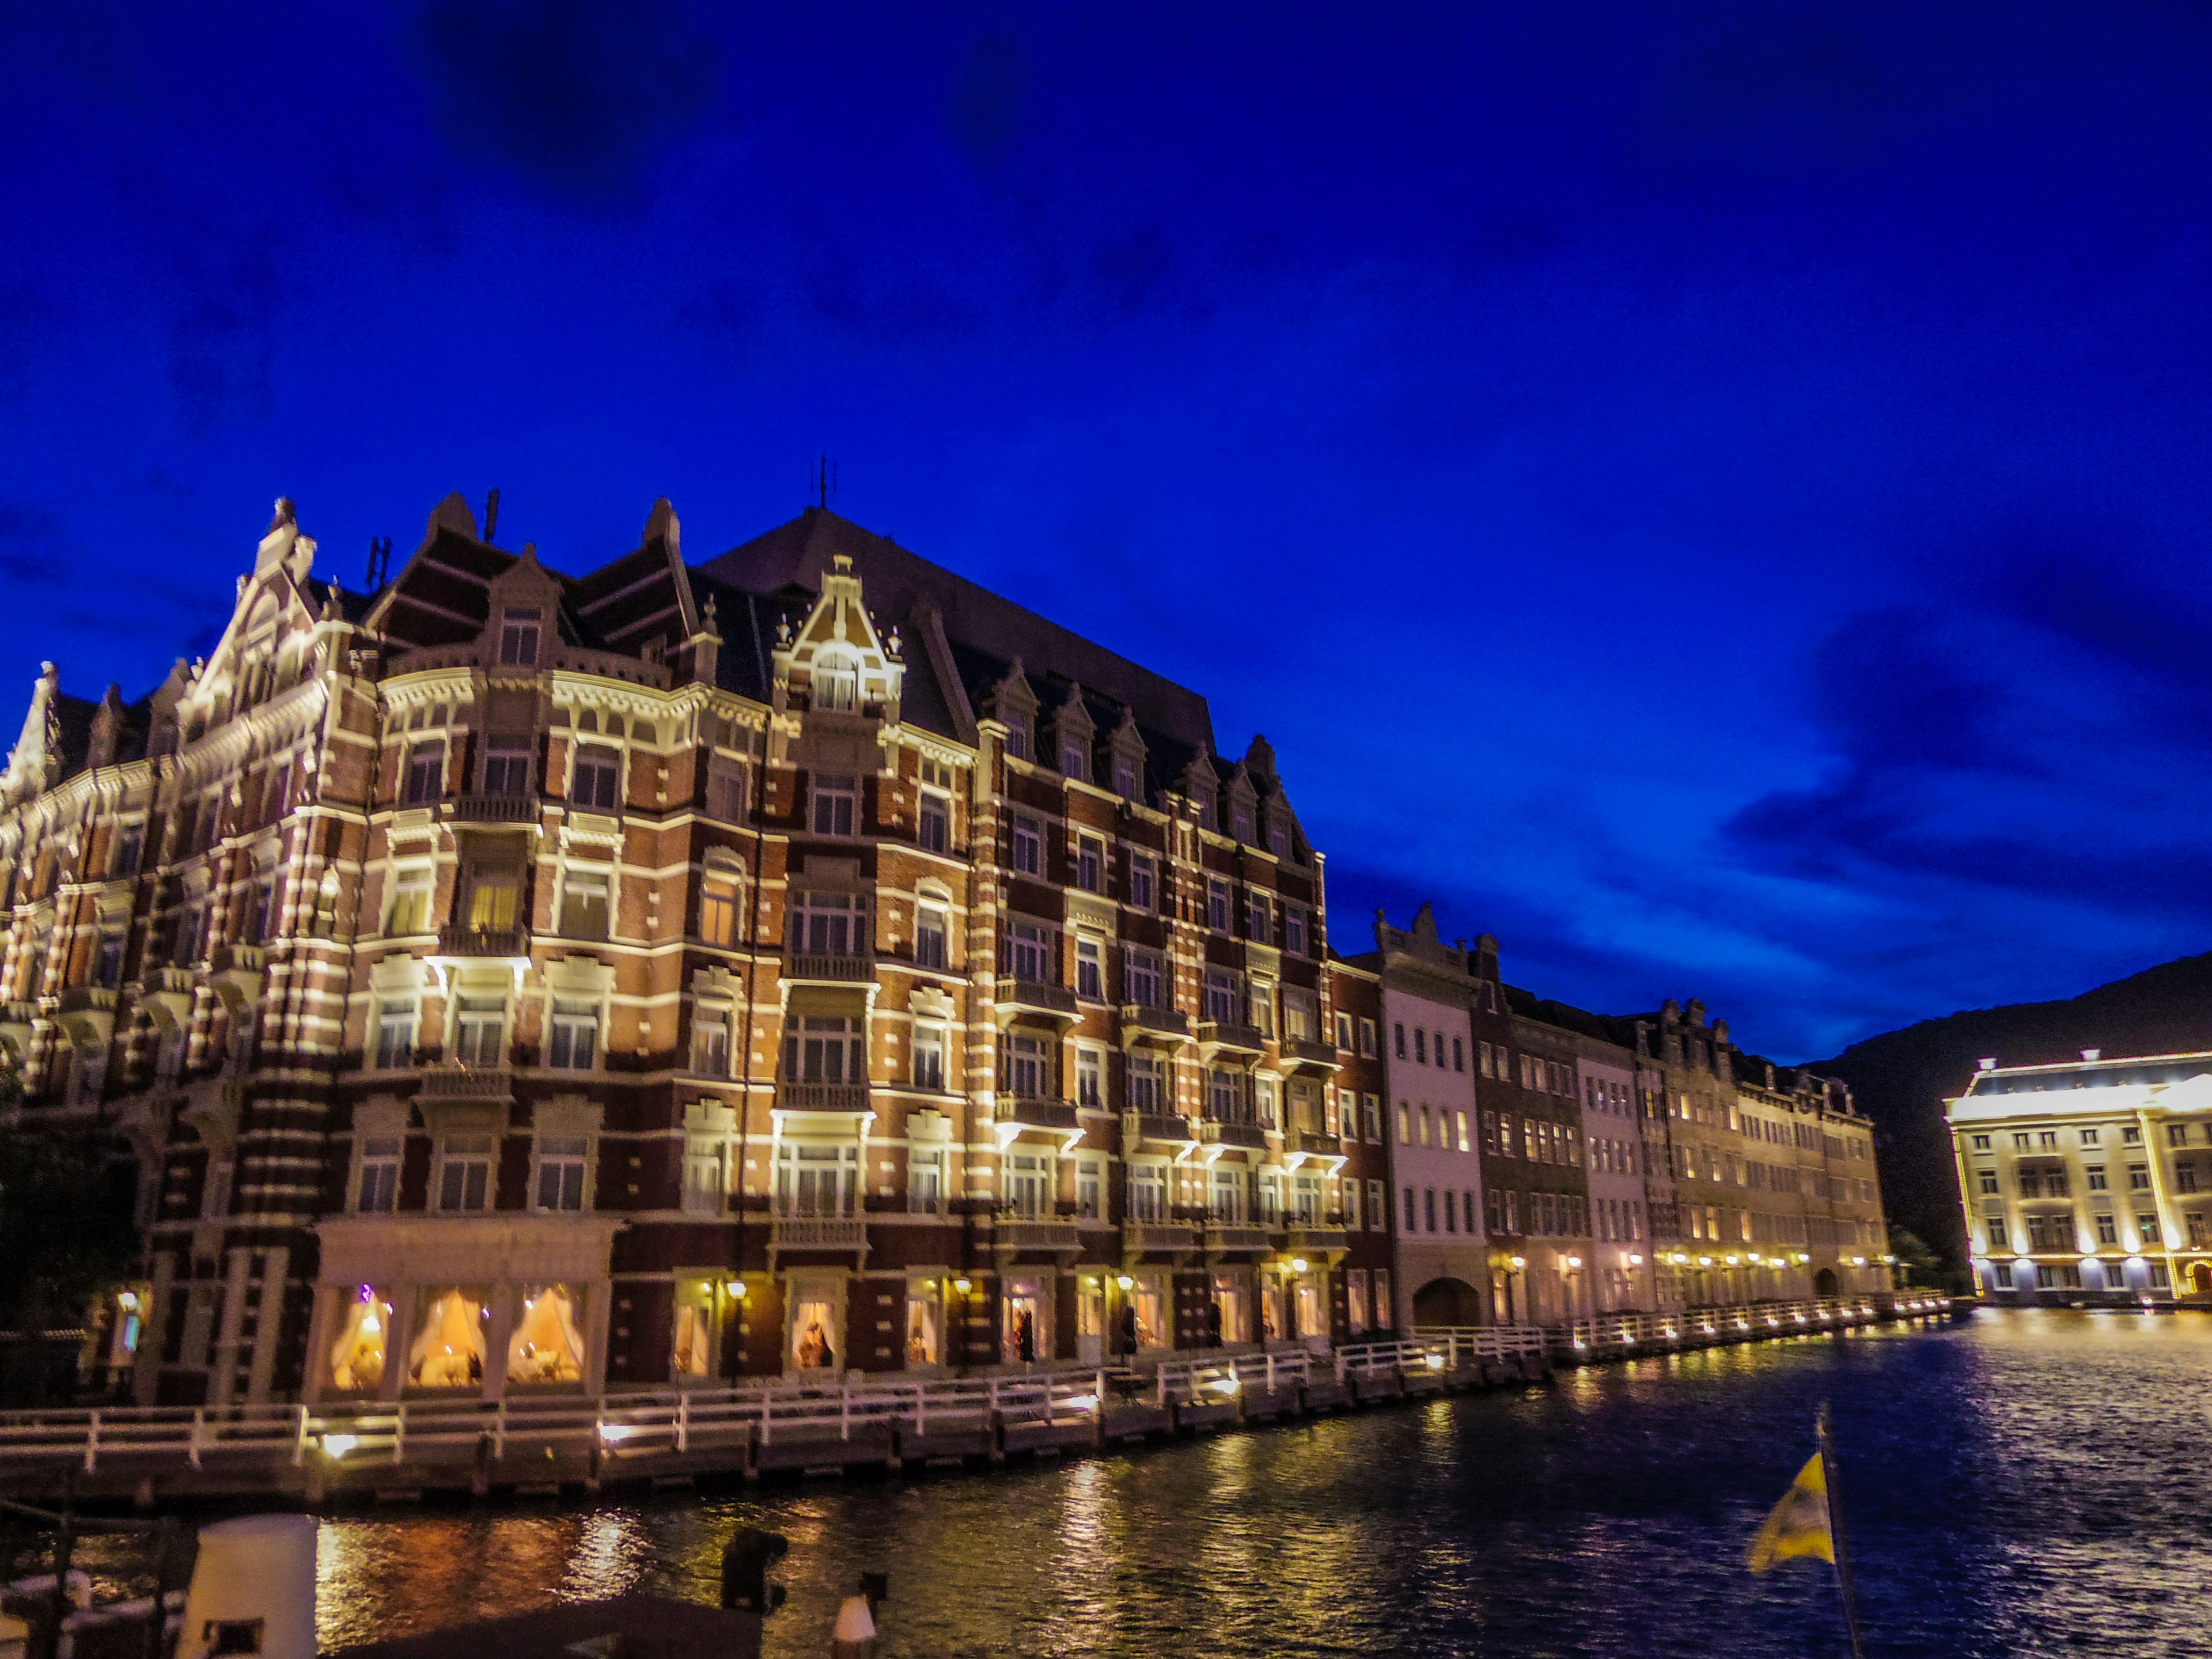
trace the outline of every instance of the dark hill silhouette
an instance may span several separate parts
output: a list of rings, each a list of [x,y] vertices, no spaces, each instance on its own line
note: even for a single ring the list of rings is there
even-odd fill
[[[1915,1233],[1955,1270],[1963,1270],[1967,1255],[1954,1164],[1942,1119],[1944,1099],[1960,1092],[1983,1056],[2009,1065],[2052,1063],[2075,1059],[2082,1048],[2099,1048],[2108,1057],[2212,1050],[2212,953],[2176,960],[2066,1000],[1964,1011],[1867,1039],[1806,1069],[1847,1082],[1858,1107],[1876,1122],[1879,1166],[1888,1217]]]

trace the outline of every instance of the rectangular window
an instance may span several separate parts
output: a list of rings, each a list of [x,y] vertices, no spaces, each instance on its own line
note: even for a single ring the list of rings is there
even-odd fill
[[[389,937],[420,936],[429,932],[433,872],[428,866],[403,866],[393,872],[391,902],[384,931]]]
[[[1986,1223],[1990,1249],[2000,1250],[2009,1249],[2006,1220],[2001,1217],[1990,1217]]]
[[[503,665],[534,665],[538,659],[542,617],[538,607],[506,609],[502,614],[499,661]]]
[[[587,1001],[555,999],[552,1007],[547,1062],[552,1068],[566,1070],[591,1070],[595,1058],[599,1025],[598,1006]]]
[[[440,799],[444,793],[445,744],[441,740],[413,744],[407,751],[402,794],[403,805],[424,805]]]
[[[1464,1073],[1466,1069],[1463,1043],[1461,1038],[1454,1036],[1451,1042],[1453,1071]]]
[[[402,1140],[397,1137],[370,1137],[362,1143],[356,1207],[360,1212],[388,1213],[395,1211],[402,1154]]]
[[[799,891],[793,893],[787,927],[788,949],[817,956],[849,957],[864,955],[868,951],[866,901],[864,896],[842,892]]]
[[[489,1208],[494,1142],[489,1134],[448,1137],[441,1151],[438,1209],[447,1212],[478,1212]]]
[[[1304,954],[1307,950],[1305,911],[1297,906],[1286,906],[1284,912],[1284,949],[1293,954]]]
[[[942,854],[948,851],[951,804],[948,797],[931,791],[923,791],[919,805],[918,842],[923,850]]]
[[[2189,1126],[2185,1123],[2172,1123],[2166,1126],[2169,1145],[2176,1146],[2186,1146],[2189,1137]],[[2084,1131],[2085,1144],[2092,1143],[2095,1131]]]
[[[1009,712],[1005,716],[1006,726],[1005,752],[1010,758],[1028,761],[1031,752],[1029,724],[1026,717],[1018,713]]]
[[[1408,1185],[1403,1190],[1404,1230],[1407,1234],[1418,1231],[1418,1216],[1416,1190]]]
[[[1375,1058],[1377,1052],[1377,1036],[1376,1021],[1364,1018],[1359,1020],[1358,1053],[1362,1057]]]
[[[115,988],[121,983],[125,936],[120,930],[103,933],[99,940],[94,969],[94,983],[102,988]]]
[[[1247,895],[1247,938],[1265,944],[1271,944],[1273,937],[1272,904],[1268,895],[1262,890],[1249,890]]]
[[[1217,1121],[1238,1121],[1246,1119],[1244,1074],[1238,1071],[1216,1066],[1206,1073],[1208,1114]]]
[[[1352,1015],[1340,1011],[1334,1014],[1334,1044],[1339,1052],[1349,1054],[1352,1052],[1353,1043]]]
[[[1149,1054],[1132,1053],[1127,1061],[1128,1109],[1138,1114],[1158,1115],[1163,1112],[1164,1094],[1161,1066],[1158,1059]]]
[[[1980,1193],[1984,1195],[1997,1195],[2001,1190],[1996,1171],[1992,1169],[1984,1169],[1978,1172],[1978,1184]],[[2096,1182],[2093,1181],[2092,1190],[2095,1189]]]
[[[807,1015],[790,1021],[785,1040],[784,1077],[787,1082],[864,1084],[868,1080],[863,1022],[855,1017]]]
[[[526,736],[495,735],[489,739],[484,763],[483,793],[489,796],[516,798],[526,795],[530,791],[532,770],[531,743]]]
[[[479,932],[502,932],[515,927],[520,897],[520,875],[511,866],[475,866],[471,870],[468,919],[469,928]]]
[[[608,745],[580,744],[575,750],[569,794],[570,804],[578,809],[611,813],[620,810],[622,758],[618,750]]]
[[[1402,1060],[1408,1057],[1407,1028],[1401,1021],[1394,1024],[1394,1042],[1395,1057]]]
[[[726,948],[733,945],[738,936],[739,903],[737,878],[727,873],[710,872],[703,877],[701,889],[700,936],[703,944]]]
[[[748,809],[750,794],[748,772],[743,766],[718,758],[709,762],[705,810],[709,817],[724,823],[736,823],[744,821]]]
[[[1163,986],[1160,959],[1150,951],[1128,948],[1125,952],[1125,980],[1127,997],[1131,1003],[1142,1007],[1158,1007],[1163,1006]]]
[[[463,1066],[496,1069],[505,1064],[504,1032],[505,1004],[501,998],[460,996],[456,1018],[456,1058]]]
[[[1219,878],[1209,878],[1207,882],[1207,925],[1212,931],[1227,933],[1230,924],[1230,905],[1229,889],[1226,882]]]
[[[938,906],[924,904],[916,908],[915,952],[917,965],[942,969],[948,965],[948,919],[946,910]]]
[[[2110,1213],[2099,1213],[2094,1218],[2098,1243],[2107,1245],[2115,1244],[2118,1241],[2117,1218]]]
[[[1243,1023],[1243,1000],[1236,977],[1230,971],[1209,969],[1206,974],[1204,990],[1204,1012],[1206,1019],[1215,1024],[1239,1024]]]
[[[696,1137],[687,1140],[684,1156],[682,1207],[686,1213],[717,1215],[723,1212],[726,1200],[726,1146],[721,1139]]]
[[[2136,1218],[2136,1237],[2142,1241],[2143,1248],[2148,1250],[2158,1243],[2158,1218],[2154,1215],[2140,1215]]]
[[[376,1015],[374,1045],[374,1064],[378,1070],[406,1067],[412,1064],[417,1014],[416,1005],[411,1000],[379,1003]]]
[[[1078,975],[1077,989],[1079,996],[1091,1000],[1103,1000],[1103,947],[1099,940],[1086,939],[1079,939],[1077,960]]]
[[[550,1137],[539,1139],[535,1203],[540,1211],[580,1212],[584,1205],[588,1142],[582,1137]]]
[[[1075,858],[1076,886],[1085,891],[1097,894],[1103,892],[1105,854],[1103,842],[1093,836],[1081,836],[1077,838]]]
[[[695,1008],[693,1022],[693,1073],[709,1077],[727,1077],[730,1073],[730,1042],[729,1011],[722,1006],[702,1005]]]
[[[1132,852],[1128,856],[1128,902],[1133,907],[1147,911],[1154,909],[1156,902],[1156,861],[1151,854]]]
[[[1167,1191],[1164,1169],[1157,1164],[1133,1164],[1127,1170],[1127,1198],[1130,1216],[1135,1219],[1150,1221],[1164,1219],[1168,1209]]]
[[[1041,984],[1052,983],[1054,977],[1049,970],[1054,952],[1049,933],[1042,926],[1027,922],[1014,922],[1008,927],[1006,946],[1007,973],[1015,979]]]
[[[1021,1036],[1012,1036],[1006,1041],[1006,1062],[1008,1092],[1018,1098],[1043,1100],[1054,1097],[1049,1056],[1045,1043],[1040,1039]]]
[[[1377,1328],[1389,1328],[1395,1327],[1395,1305],[1392,1294],[1390,1270],[1383,1268],[1375,1268],[1372,1273],[1373,1290],[1373,1322]]]
[[[1084,1107],[1098,1108],[1103,1106],[1103,1082],[1104,1059],[1101,1050],[1079,1048],[1077,1054],[1078,1104]]]
[[[1425,1064],[1427,1060],[1426,1042],[1426,1031],[1422,1028],[1415,1027],[1413,1032],[1413,1058],[1417,1063]]]
[[[908,1161],[908,1208],[913,1214],[936,1215],[943,1212],[945,1190],[944,1170],[945,1154],[942,1150],[909,1152]]]
[[[137,873],[143,856],[144,826],[140,821],[123,824],[118,830],[108,865],[108,874],[112,878]]]
[[[2142,1191],[2149,1189],[2150,1182],[2147,1164],[2131,1164],[2129,1169],[2129,1183],[2130,1190]]]
[[[610,876],[606,871],[568,867],[562,875],[561,932],[565,938],[586,940],[605,940],[610,936]]]
[[[1388,1224],[1388,1211],[1384,1197],[1384,1183],[1379,1179],[1371,1179],[1366,1182],[1366,1218],[1369,1231],[1384,1231]]]
[[[1361,1119],[1362,1138],[1368,1145],[1382,1145],[1382,1106],[1380,1097],[1374,1094],[1366,1094],[1362,1097]]]
[[[1035,876],[1042,873],[1042,835],[1037,823],[1030,818],[1017,816],[1012,821],[1012,867],[1018,872]]]
[[[1455,1111],[1456,1135],[1456,1150],[1462,1152],[1472,1151],[1468,1115],[1464,1110]]]
[[[2193,1162],[2180,1161],[2176,1164],[2174,1173],[2176,1188],[2179,1193],[2194,1194],[2198,1190],[2197,1167]]]
[[[812,832],[819,836],[849,836],[855,833],[858,802],[857,780],[851,775],[818,775],[812,779],[811,792]]]
[[[942,1025],[920,1024],[914,1029],[912,1054],[912,1082],[916,1088],[941,1091],[945,1088],[946,1030]]]

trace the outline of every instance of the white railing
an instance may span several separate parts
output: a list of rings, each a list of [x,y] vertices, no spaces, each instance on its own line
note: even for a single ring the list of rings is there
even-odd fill
[[[599,1453],[604,1460],[742,1446],[753,1435],[763,1447],[793,1439],[841,1442],[890,1424],[915,1437],[1029,1424],[1057,1428],[1120,1405],[1229,1403],[1249,1389],[1270,1394],[1297,1383],[1454,1371],[1472,1362],[1544,1352],[1544,1332],[1510,1327],[1423,1334],[1411,1340],[1369,1342],[1318,1353],[1302,1348],[1174,1356],[1115,1366],[1041,1365],[1022,1374],[904,1381],[860,1372],[818,1382],[788,1377],[730,1388],[641,1391],[600,1397],[416,1398],[397,1402],[25,1411],[0,1413],[0,1468],[73,1462],[89,1474],[106,1464],[250,1467],[325,1459],[339,1466],[503,1459],[514,1453]]]
[[[1598,1356],[1634,1346],[1697,1345],[1713,1340],[1732,1341],[1836,1329],[1875,1322],[1883,1313],[1881,1302],[1868,1297],[1698,1306],[1661,1312],[1613,1312],[1557,1329],[1555,1337],[1576,1351]],[[1949,1299],[1932,1294],[1921,1297],[1890,1298],[1895,1317],[1946,1311]]]

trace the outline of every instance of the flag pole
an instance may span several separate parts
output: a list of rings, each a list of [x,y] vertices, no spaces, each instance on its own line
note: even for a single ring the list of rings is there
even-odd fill
[[[1824,1400],[1818,1409],[1817,1434],[1833,1554],[1853,1659],[1863,1659],[1852,1578],[1841,1512],[1828,1406]]]

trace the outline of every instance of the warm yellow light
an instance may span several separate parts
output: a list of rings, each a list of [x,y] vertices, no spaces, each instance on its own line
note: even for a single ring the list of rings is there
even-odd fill
[[[1308,1271],[1309,1264],[1305,1258],[1295,1257],[1291,1260],[1290,1267],[1294,1273],[1302,1274]]]
[[[126,1310],[137,1309],[139,1304],[139,1298],[135,1291],[125,1291],[119,1293],[118,1300],[120,1306]]]
[[[964,1296],[973,1289],[972,1281],[964,1275],[953,1279],[953,1287],[957,1292]]]
[[[1213,1380],[1208,1386],[1215,1392],[1225,1396],[1233,1396],[1240,1391],[1241,1386],[1239,1380],[1234,1377],[1223,1376]]]
[[[1442,1370],[1445,1364],[1444,1357],[1440,1353],[1431,1352],[1425,1356],[1425,1362],[1428,1369],[1431,1370]]]
[[[364,1314],[360,1325],[360,1329],[363,1334],[372,1335],[379,1334],[382,1328],[381,1323],[374,1310]]]
[[[1516,1255],[1509,1259],[1511,1268],[1516,1272],[1524,1269],[1527,1264],[1525,1257]]]
[[[358,1443],[356,1436],[337,1433],[323,1435],[320,1446],[325,1454],[334,1460],[342,1458]]]
[[[1565,1264],[1571,1269],[1580,1269],[1583,1265],[1583,1259],[1577,1255],[1570,1255],[1565,1259]]]
[[[725,1282],[722,1287],[726,1295],[732,1298],[744,1299],[748,1293],[746,1285],[741,1280],[733,1279]]]

